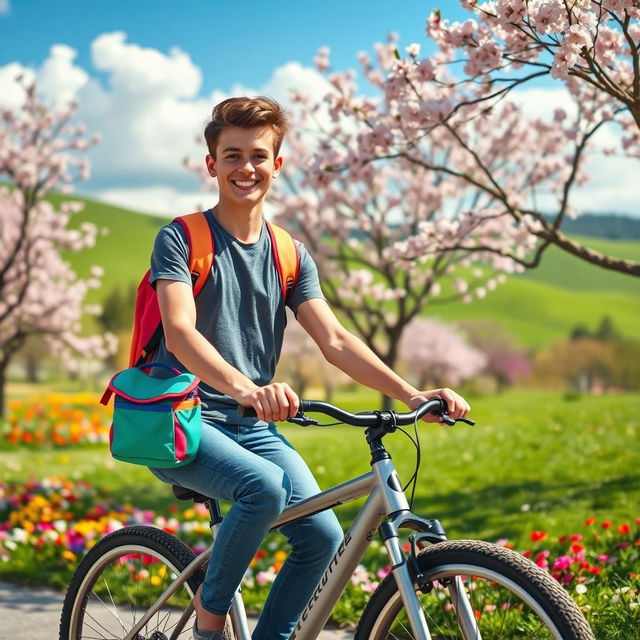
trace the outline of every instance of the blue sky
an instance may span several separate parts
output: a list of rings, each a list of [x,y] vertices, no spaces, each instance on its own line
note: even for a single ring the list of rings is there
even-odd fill
[[[41,94],[50,103],[61,104],[75,98],[80,106],[77,115],[91,133],[101,133],[102,142],[90,150],[91,178],[77,185],[77,192],[137,210],[174,215],[209,203],[196,176],[182,167],[185,156],[199,161],[205,153],[202,143],[197,140],[214,104],[230,95],[268,94],[287,104],[291,86],[319,98],[325,94],[326,80],[314,69],[313,58],[320,47],[329,46],[334,70],[357,68],[357,53],[363,50],[373,54],[374,43],[384,41],[391,30],[398,33],[400,49],[417,41],[425,54],[432,50],[425,34],[425,21],[435,6],[450,20],[462,20],[469,16],[454,0],[428,3],[406,0],[401,3],[387,0],[306,2],[300,1],[225,3],[214,0],[136,0],[107,2],[23,0],[0,0],[0,106],[15,107],[23,96],[14,79],[19,73],[36,80]],[[616,184],[616,210],[635,213],[640,195],[636,181],[637,167],[616,158],[594,166],[592,182],[580,191],[576,204],[578,209],[611,211],[611,184]],[[518,93],[529,114],[547,116],[554,107],[567,105],[567,94],[559,83],[547,82]]]
[[[216,89],[228,91],[239,82],[247,86],[260,86],[266,82],[275,68],[294,60],[310,66],[318,47],[330,46],[335,67],[339,69],[356,66],[356,53],[361,50],[371,50],[373,43],[384,39],[390,30],[398,32],[404,45],[416,42],[426,43],[424,24],[432,7],[446,8],[447,15],[457,19],[467,14],[452,0],[435,3],[407,1],[399,3],[386,0],[350,1],[343,0],[258,2],[252,0],[241,3],[210,0],[155,1],[143,0],[96,2],[69,0],[58,2],[39,0],[10,0],[8,10],[0,20],[0,64],[16,61],[32,66],[41,65],[53,44],[65,43],[78,51],[77,63],[86,68],[90,65],[90,45],[96,37],[105,32],[125,31],[129,41],[166,52],[176,46],[189,53],[192,60],[203,72],[202,96]]]

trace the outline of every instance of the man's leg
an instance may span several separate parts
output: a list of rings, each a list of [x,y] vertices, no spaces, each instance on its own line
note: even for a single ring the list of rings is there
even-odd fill
[[[234,503],[219,528],[201,595],[201,603],[208,612],[222,616],[227,613],[234,594],[248,566],[274,521],[286,505],[291,495],[291,483],[281,467],[250,452],[238,444],[233,427],[225,428],[204,424],[197,458],[189,465],[173,469],[154,469],[153,473],[162,480],[193,489],[205,495],[230,501]]]
[[[252,638],[256,640],[287,640],[325,570],[343,538],[343,533],[334,513],[330,509],[286,526],[280,530],[286,535],[292,547],[290,554],[276,577]],[[284,438],[272,426],[249,434],[245,445],[253,452],[277,465],[284,470],[291,483],[292,492],[289,503],[294,503],[319,492],[318,486],[306,463]],[[244,435],[247,428],[241,428]]]

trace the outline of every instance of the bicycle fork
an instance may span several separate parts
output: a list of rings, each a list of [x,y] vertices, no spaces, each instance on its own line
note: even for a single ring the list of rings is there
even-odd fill
[[[379,534],[388,552],[392,565],[391,570],[397,585],[414,637],[418,640],[432,640],[425,615],[415,589],[429,590],[429,585],[422,586],[416,558],[420,539],[435,543],[446,541],[446,535],[439,521],[422,519],[412,513],[389,454],[383,449],[374,452],[372,467],[379,487],[383,488],[383,498],[389,519],[378,527]],[[447,587],[460,629],[465,640],[482,640],[472,608],[460,577],[455,577]],[[409,564],[400,544],[398,530],[402,527],[411,528],[420,533],[410,535],[412,562]]]

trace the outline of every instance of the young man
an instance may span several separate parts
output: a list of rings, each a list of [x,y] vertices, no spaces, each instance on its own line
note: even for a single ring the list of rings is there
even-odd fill
[[[219,639],[234,592],[272,522],[288,504],[305,498],[320,490],[306,464],[272,424],[298,413],[299,398],[287,384],[272,382],[285,328],[285,306],[263,217],[263,202],[284,161],[278,154],[286,129],[286,117],[278,104],[267,98],[232,98],[217,105],[204,132],[209,151],[205,164],[219,187],[219,202],[207,214],[215,242],[215,264],[199,297],[194,301],[188,264],[188,245],[179,224],[169,224],[158,233],[152,258],[151,280],[156,286],[165,336],[156,358],[192,372],[202,380],[203,432],[197,457],[191,464],[175,469],[151,469],[158,478],[234,503],[220,528],[205,581],[195,600],[197,622],[193,636],[198,639]],[[328,361],[358,381],[414,408],[434,394],[446,399],[452,417],[463,417],[470,409],[464,399],[448,388],[420,392],[392,372],[357,338],[342,327],[322,296],[315,264],[300,243],[300,273],[294,290],[287,302]],[[326,511],[282,528],[293,548],[273,585],[252,639],[256,640],[286,640],[342,538],[342,531],[332,511]],[[258,419],[239,419],[236,404],[255,408]]]

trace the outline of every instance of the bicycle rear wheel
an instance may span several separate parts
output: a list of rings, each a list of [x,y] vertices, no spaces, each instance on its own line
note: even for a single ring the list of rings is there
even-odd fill
[[[433,640],[570,640],[595,640],[592,632],[577,606],[567,593],[551,576],[521,555],[499,546],[483,542],[462,540],[439,543],[421,552],[418,557],[418,567],[429,586],[427,594],[417,593]],[[360,620],[354,640],[406,640],[414,638],[393,576],[389,574],[374,592]],[[456,577],[460,577],[472,609],[478,632],[462,632],[452,602],[449,586]]]
[[[96,544],[82,561],[72,579],[64,601],[60,625],[60,640],[77,640],[120,639],[124,637],[179,573],[195,558],[195,554],[180,540],[159,529],[142,526],[134,526],[115,531]],[[153,616],[139,634],[137,640],[166,640],[170,638],[184,610],[189,604],[204,575],[201,569],[177,590],[159,612]],[[193,613],[177,637],[181,639],[191,638],[191,631],[195,617]]]

